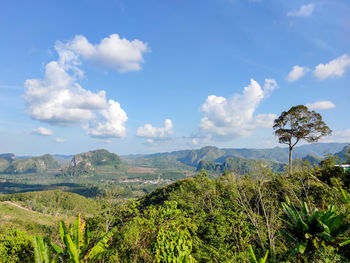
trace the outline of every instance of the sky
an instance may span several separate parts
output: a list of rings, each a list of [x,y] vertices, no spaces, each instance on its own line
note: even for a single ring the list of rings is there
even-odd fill
[[[103,148],[120,155],[171,151],[198,148],[209,145],[225,148],[268,148],[278,146],[278,139],[273,134],[273,120],[293,106],[302,104],[322,115],[324,121],[333,131],[332,135],[322,139],[321,142],[350,142],[349,104],[350,94],[350,2],[346,0],[282,1],[274,0],[79,0],[75,1],[33,0],[0,0],[0,153],[10,152],[18,155],[73,154]]]

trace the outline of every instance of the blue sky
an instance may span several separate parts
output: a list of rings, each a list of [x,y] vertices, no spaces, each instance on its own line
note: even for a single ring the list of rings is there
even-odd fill
[[[47,153],[71,154],[101,148],[120,154],[161,152],[206,146],[261,148],[278,146],[278,140],[273,135],[272,122],[281,112],[295,105],[304,104],[320,113],[333,131],[333,136],[323,139],[324,142],[350,142],[349,106],[350,58],[350,4],[348,0],[289,1],[259,0],[187,0],[41,1],[5,1],[0,2],[0,152],[36,155]]]

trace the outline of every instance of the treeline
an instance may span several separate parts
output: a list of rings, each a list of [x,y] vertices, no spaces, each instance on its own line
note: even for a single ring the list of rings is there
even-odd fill
[[[329,157],[315,168],[304,161],[294,165],[294,173],[289,176],[273,173],[266,167],[257,165],[250,173],[239,179],[230,171],[215,179],[210,179],[205,171],[200,171],[196,177],[184,179],[159,189],[137,200],[117,205],[114,201],[115,192],[107,192],[100,212],[92,217],[87,217],[80,224],[77,218],[71,229],[61,222],[58,238],[43,241],[38,238],[31,237],[22,232],[5,231],[1,234],[0,255],[0,262],[45,262],[44,255],[50,260],[55,258],[59,262],[285,262],[350,262],[350,196],[349,192],[350,180],[350,172],[336,165],[333,157]],[[98,244],[99,249],[92,250]]]

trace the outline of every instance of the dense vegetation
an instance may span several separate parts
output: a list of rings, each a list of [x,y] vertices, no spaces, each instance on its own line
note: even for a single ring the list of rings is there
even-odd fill
[[[126,202],[118,202],[119,189],[106,190],[104,197],[94,201],[80,198],[75,195],[70,196],[74,201],[70,202],[61,192],[31,193],[8,196],[6,200],[12,200],[33,209],[33,204],[42,204],[48,210],[39,210],[46,213],[52,213],[54,207],[58,214],[65,214],[65,209],[84,214],[84,219],[77,217],[69,228],[63,222],[59,224],[49,233],[37,231],[42,237],[29,236],[27,229],[14,229],[7,225],[2,226],[0,249],[2,262],[46,262],[44,256],[51,259],[55,257],[60,262],[260,262],[265,258],[267,262],[348,262],[350,258],[350,196],[349,192],[350,180],[350,172],[335,165],[337,159],[329,155],[318,167],[302,161],[294,163],[294,174],[287,176],[272,171],[257,161],[250,170],[250,174],[238,179],[233,172],[226,171],[219,178],[209,178],[204,170],[199,172],[197,176],[180,180],[167,186],[160,188],[137,200]],[[85,209],[76,210],[80,206]],[[67,218],[65,222],[73,222]]]
[[[146,161],[144,166],[132,166],[126,160],[123,164],[117,155],[101,150],[75,155],[67,169],[81,166],[90,169],[88,173],[64,174],[67,176],[57,176],[57,170],[37,173],[2,174],[0,185],[3,193],[14,193],[0,195],[0,262],[59,262],[348,262],[350,258],[350,171],[338,165],[350,162],[349,148],[345,147],[337,156],[328,155],[324,160],[311,154],[293,163],[294,173],[286,175],[285,164],[266,160],[254,160],[229,156],[222,157],[216,147],[205,147],[198,151],[182,152],[182,157],[176,160],[168,155],[160,154],[158,163],[165,167],[166,162],[174,162],[171,168],[152,167],[157,157],[153,156],[146,160],[141,158],[139,165]],[[16,162],[23,164],[25,160],[29,163],[36,159],[45,160],[47,169],[56,167],[50,156],[18,159],[8,153],[0,158],[7,167]],[[195,167],[199,170],[193,175]]]

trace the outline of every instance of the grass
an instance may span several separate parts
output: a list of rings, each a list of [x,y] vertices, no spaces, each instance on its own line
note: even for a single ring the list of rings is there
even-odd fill
[[[57,227],[60,220],[71,221],[71,219],[64,217],[57,217],[49,215],[46,215],[23,209],[4,202],[0,202],[0,219],[1,217],[0,225],[0,229],[4,229],[13,228],[24,230],[31,234],[51,235],[55,232]]]

